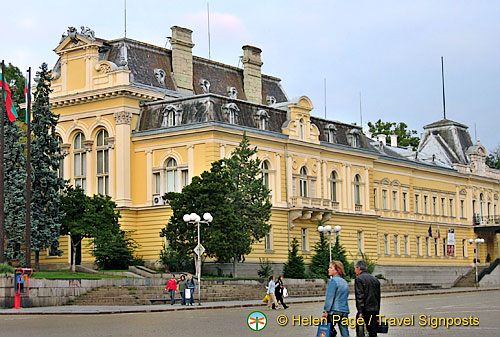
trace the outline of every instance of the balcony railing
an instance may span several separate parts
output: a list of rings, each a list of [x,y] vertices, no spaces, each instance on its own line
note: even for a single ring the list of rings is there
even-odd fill
[[[362,205],[356,204],[355,207],[355,212],[362,212]]]
[[[296,206],[303,207],[303,206],[315,208],[320,208],[329,209],[337,211],[339,208],[339,202],[335,201],[332,201],[328,199],[316,198],[304,197],[298,196],[294,196],[292,197],[291,198],[291,202],[292,206]]]
[[[500,224],[500,216],[482,216],[479,214],[474,214],[473,219],[473,224],[476,225],[496,224]]]

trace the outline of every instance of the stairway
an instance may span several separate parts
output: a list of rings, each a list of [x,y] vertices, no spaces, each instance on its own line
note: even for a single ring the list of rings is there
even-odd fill
[[[475,285],[475,267],[473,267],[465,274],[459,277],[455,282],[453,286],[454,287],[474,287]],[[485,269],[488,267],[482,266],[478,266],[477,271],[478,269],[478,275]]]

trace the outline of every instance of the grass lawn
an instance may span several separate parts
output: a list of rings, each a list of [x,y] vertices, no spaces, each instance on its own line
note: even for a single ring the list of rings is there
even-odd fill
[[[34,272],[32,277],[35,278],[58,279],[93,279],[114,278],[118,279],[120,278],[124,278],[126,277],[101,274],[94,274],[90,273],[74,272],[63,270],[57,271],[48,271]]]

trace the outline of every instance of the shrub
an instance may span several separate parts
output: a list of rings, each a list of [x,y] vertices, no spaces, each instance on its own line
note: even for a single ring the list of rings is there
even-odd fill
[[[291,245],[291,249],[288,254],[288,260],[285,264],[283,270],[283,276],[286,278],[305,278],[305,266],[303,257],[298,255],[298,247],[299,245],[297,239],[293,238]]]
[[[120,230],[116,233],[93,239],[92,241],[94,248],[91,253],[95,258],[95,262],[98,268],[102,270],[127,269],[129,265],[133,265],[138,262],[139,258],[135,258],[133,252],[138,246],[134,240],[129,237],[129,232]]]
[[[315,278],[328,279],[329,255],[330,254],[329,249],[329,244],[324,234],[325,233],[320,232],[320,240],[315,244],[314,249],[316,253],[311,259],[311,263],[309,267],[309,278]]]
[[[13,274],[15,270],[14,268],[7,264],[0,264],[0,274]]]
[[[165,247],[165,244],[160,254],[160,261],[166,268],[170,272],[176,272],[180,271],[184,272],[195,273],[194,261],[192,257],[185,255],[173,250],[171,247]]]
[[[259,263],[260,267],[257,273],[259,277],[267,279],[268,278],[273,274],[273,269],[272,265],[269,261],[268,259],[263,259],[259,258]]]

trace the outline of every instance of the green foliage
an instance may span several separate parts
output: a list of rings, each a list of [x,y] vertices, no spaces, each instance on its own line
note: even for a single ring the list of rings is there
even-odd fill
[[[261,278],[267,279],[268,278],[272,275],[273,275],[273,270],[272,263],[269,262],[269,259],[265,259],[259,258],[259,269],[257,272],[258,276]]]
[[[133,254],[134,250],[139,247],[134,240],[129,236],[130,232],[119,230],[107,235],[99,235],[91,240],[93,248],[91,252],[95,259],[95,263],[99,269],[103,270],[118,269],[126,269],[129,265],[133,265],[136,260]]]
[[[376,264],[376,260],[373,260],[369,255],[364,253],[360,253],[361,257],[366,263],[367,267],[367,271],[371,274],[374,272]]]
[[[486,164],[491,168],[496,169],[500,169],[500,144],[498,144],[496,148],[493,150],[491,152],[486,158]]]
[[[32,110],[33,116],[32,129],[33,133],[32,144],[32,197],[31,202],[32,218],[31,244],[35,255],[36,270],[39,270],[39,251],[48,248],[57,248],[61,224],[64,214],[60,208],[60,192],[64,187],[64,181],[56,175],[60,160],[63,158],[60,151],[59,142],[55,130],[59,117],[50,111],[49,95],[51,91],[50,86],[51,77],[46,63],[42,63],[35,79],[37,83]]]
[[[21,70],[17,67],[9,63],[4,69],[5,73],[5,77],[9,86],[11,90],[13,103],[18,113],[19,119],[23,122],[25,122],[25,113],[20,108],[18,104],[25,101],[24,95],[25,79]]]
[[[312,258],[309,267],[309,278],[315,278],[328,279],[329,257],[330,252],[329,249],[329,243],[324,233],[320,232],[320,240],[315,244],[314,248],[315,254]]]
[[[293,278],[298,279],[305,278],[305,265],[303,257],[298,255],[298,250],[299,244],[296,238],[293,238],[291,245],[291,249],[288,254],[288,261],[284,264],[283,273],[284,278]]]
[[[165,247],[165,244],[160,254],[160,262],[166,267],[169,272],[188,272],[194,274],[195,270],[194,262],[193,258],[175,251],[170,247]]]
[[[7,264],[2,263],[1,265],[0,263],[0,274],[13,274],[15,270],[14,268]]]
[[[387,135],[387,141],[389,144],[390,140],[389,135],[398,135],[397,145],[403,147],[412,146],[413,150],[416,150],[419,144],[420,140],[417,136],[412,136],[417,134],[417,130],[408,130],[408,126],[403,122],[398,123],[392,122],[382,122],[380,118],[375,124],[368,122],[369,130],[374,136],[381,134]]]
[[[205,248],[205,255],[220,262],[238,261],[251,252],[251,245],[264,237],[270,230],[269,220],[271,211],[271,205],[269,199],[269,190],[263,184],[260,167],[260,161],[252,158],[257,150],[249,148],[248,139],[244,136],[240,146],[235,150],[231,159],[223,159],[212,163],[211,169],[202,173],[200,177],[194,177],[191,183],[183,188],[182,193],[167,193],[164,197],[174,211],[167,225],[159,234],[168,240],[170,249],[179,254],[187,256],[193,256],[193,250],[197,244],[197,225],[192,223],[186,223],[183,219],[184,214],[197,213],[201,216],[206,212],[210,213],[213,217],[213,221],[209,225],[200,223],[200,235],[202,244]]]
[[[346,250],[340,243],[338,235],[335,241],[335,244],[332,249],[332,260],[334,260],[339,261],[343,263],[344,267],[345,274],[351,278],[355,278],[355,274],[353,264],[348,261],[346,255]]]

